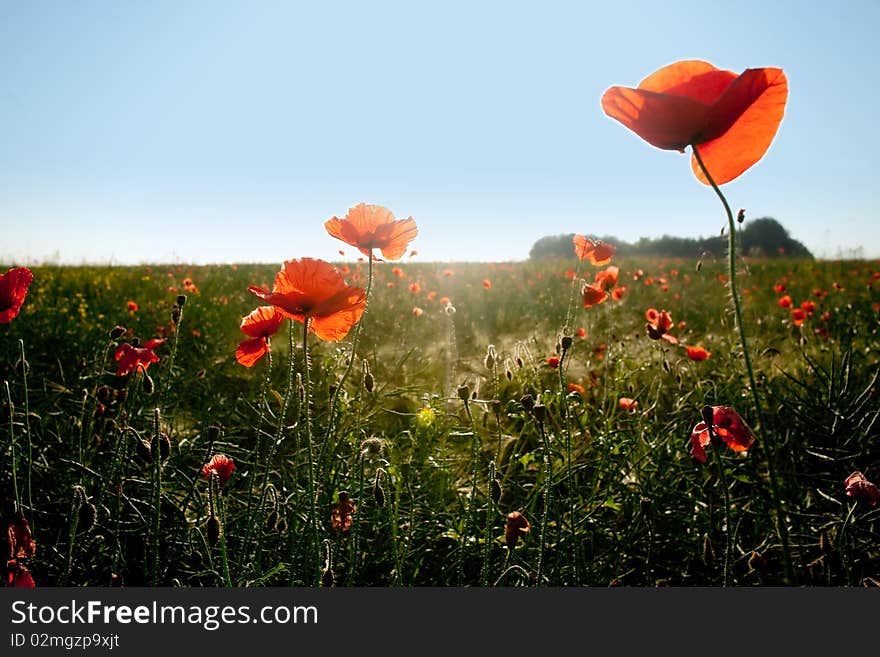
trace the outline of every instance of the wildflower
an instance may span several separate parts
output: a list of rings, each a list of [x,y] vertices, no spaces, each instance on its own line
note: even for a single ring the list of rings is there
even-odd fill
[[[427,428],[433,425],[436,419],[436,412],[430,407],[424,407],[415,413],[415,420],[417,424],[425,428]]]
[[[805,323],[806,318],[806,314],[802,308],[795,308],[791,310],[792,317],[792,321],[795,326],[800,326]]]
[[[505,526],[505,541],[509,550],[513,550],[517,545],[520,538],[524,539],[530,530],[530,524],[526,517],[517,510],[508,514]]]
[[[811,316],[815,310],[815,302],[807,300],[801,303],[801,308],[807,316]]]
[[[454,271],[451,269],[449,269],[448,268],[443,270],[442,275],[445,277],[450,277],[454,276]]]
[[[672,328],[673,324],[671,316],[666,310],[658,311],[653,308],[649,308],[646,312],[646,316],[647,322],[646,327],[646,331],[649,337],[654,340],[664,339],[672,344],[678,344],[678,339],[667,332]]]
[[[7,561],[8,580],[7,581],[7,587],[28,588],[35,588],[35,583],[32,576],[27,568],[15,559]]]
[[[622,397],[618,399],[618,404],[621,409],[627,412],[634,413],[636,412],[638,405],[638,401],[631,398],[626,397]]]
[[[18,511],[14,521],[7,527],[7,540],[10,559],[24,559],[33,557],[36,551],[36,544],[33,540],[31,531],[28,521],[22,513]]]
[[[586,392],[584,386],[573,382],[568,384],[567,388],[569,393],[576,393],[581,396],[585,396]]]
[[[778,294],[784,294],[787,290],[787,289],[784,283],[778,283],[773,286],[774,291]]]
[[[546,359],[547,365],[552,368],[558,368],[560,363],[560,356],[551,356]]]
[[[615,287],[611,293],[611,297],[616,301],[620,301],[623,297],[627,289],[627,286],[621,286],[619,287]]]
[[[269,338],[277,332],[284,319],[284,315],[273,306],[263,306],[256,309],[242,319],[240,327],[241,331],[251,337],[239,343],[235,353],[236,360],[245,367],[251,367],[269,352],[270,348]]]
[[[300,322],[309,321],[309,328],[322,340],[334,341],[342,339],[360,318],[366,306],[365,289],[347,285],[338,270],[329,263],[319,259],[303,258],[284,262],[276,277],[271,292],[255,286],[248,287],[251,293],[276,307],[285,316]]]
[[[582,289],[582,302],[584,308],[588,308],[594,305],[600,304],[608,299],[608,294],[602,289],[590,284],[585,284]]]
[[[792,307],[793,302],[789,295],[786,295],[778,299],[777,303],[779,307],[787,309]]]
[[[371,256],[374,248],[380,249],[383,257],[389,260],[397,260],[405,254],[409,244],[419,233],[415,220],[411,217],[403,220],[396,220],[392,212],[383,206],[361,203],[349,209],[345,217],[341,219],[335,216],[324,223],[325,228],[330,235],[357,248],[366,256]]]
[[[581,327],[580,326],[575,333],[576,336],[582,338],[586,338],[586,332],[585,328]]]
[[[424,312],[422,308],[418,307],[414,307],[412,311],[412,313],[415,317],[419,317],[422,316],[423,312]]]
[[[137,303],[133,300],[129,300],[127,303],[127,309],[130,313],[134,313],[138,311],[139,307]]]
[[[404,278],[405,274],[403,270],[399,267],[395,267],[391,270],[393,275],[400,279]]]
[[[414,282],[410,284],[408,288],[410,292],[414,294],[419,294],[421,291],[420,283]]]
[[[698,423],[691,432],[691,452],[693,457],[702,462],[707,460],[705,447],[710,444],[712,434],[723,440],[730,449],[739,452],[745,451],[751,446],[755,439],[754,435],[745,422],[733,408],[724,406],[706,406],[703,413],[704,420]],[[711,427],[707,425],[706,419],[711,421]]]
[[[581,260],[589,259],[592,265],[597,266],[603,266],[609,263],[616,250],[614,246],[610,244],[591,240],[585,236],[577,234],[573,236],[573,241],[577,257]]]
[[[486,290],[490,290],[492,286],[491,281],[487,278],[482,280],[482,284],[484,289]]]
[[[597,273],[594,280],[594,285],[602,290],[606,290],[613,288],[617,285],[619,268],[616,266],[610,266],[604,270]]]
[[[165,339],[151,339],[142,346],[126,343],[121,344],[115,353],[114,358],[118,363],[117,370],[117,376],[124,376],[136,371],[140,368],[147,369],[150,364],[160,360],[153,350],[164,343]]]
[[[684,151],[687,146],[698,147],[701,159],[717,184],[721,185],[736,178],[762,158],[773,140],[783,116],[788,93],[787,78],[780,68],[762,68],[748,69],[738,76],[731,71],[721,70],[706,62],[690,60],[673,63],[658,70],[643,80],[637,88],[611,87],[603,95],[601,103],[606,114],[632,130],[647,142],[660,149]],[[694,155],[691,168],[702,183],[709,184]]]
[[[449,297],[444,296],[439,299],[440,306],[441,305],[446,306],[451,304],[451,301]]]
[[[692,346],[688,345],[686,348],[687,355],[690,360],[697,361],[702,361],[707,359],[711,355],[702,345]]]
[[[0,275],[0,323],[10,323],[19,313],[28,291],[29,286],[33,279],[33,274],[27,267],[11,268],[4,274]]]
[[[847,496],[853,499],[864,501],[870,506],[876,506],[880,501],[880,489],[873,483],[867,480],[860,471],[856,471],[847,477],[844,483]]]
[[[345,491],[341,491],[338,495],[338,503],[333,507],[330,518],[332,528],[337,531],[342,532],[348,531],[351,527],[353,523],[352,515],[356,512],[356,506],[350,499],[349,493]]]
[[[201,470],[202,474],[205,478],[210,480],[211,476],[216,472],[218,476],[220,485],[223,486],[231,476],[235,466],[234,461],[222,454],[215,454]]]

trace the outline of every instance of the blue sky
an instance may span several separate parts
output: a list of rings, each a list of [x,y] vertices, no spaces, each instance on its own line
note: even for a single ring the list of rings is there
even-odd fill
[[[420,261],[524,259],[536,238],[570,232],[614,234],[627,241],[666,234],[688,236],[717,234],[724,222],[719,201],[690,174],[688,156],[655,149],[602,113],[598,99],[613,84],[632,86],[660,66],[682,59],[701,59],[737,72],[749,67],[778,66],[785,70],[791,88],[785,118],[765,158],[725,188],[732,207],[745,207],[748,217],[774,216],[817,255],[880,257],[876,183],[880,154],[876,123],[880,51],[873,33],[880,22],[880,2],[486,2],[78,2],[7,1],[0,6],[0,262],[271,262],[306,256],[338,260],[338,249],[354,250],[326,235],[322,222],[360,202],[377,203],[418,221]]]

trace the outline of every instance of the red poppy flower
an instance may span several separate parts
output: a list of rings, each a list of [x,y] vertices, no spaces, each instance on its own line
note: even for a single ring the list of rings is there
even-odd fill
[[[8,526],[7,531],[8,555],[13,559],[24,559],[33,557],[36,550],[36,544],[33,540],[31,531],[27,519],[20,513],[18,513],[15,520]]]
[[[422,308],[418,307],[414,307],[412,311],[413,315],[416,317],[420,317],[423,313],[424,312]]]
[[[491,286],[491,281],[488,279],[483,279],[483,280],[482,284],[484,289],[489,290],[491,289],[492,285]]]
[[[591,240],[584,236],[575,234],[573,240],[576,255],[581,260],[589,259],[592,265],[597,266],[603,266],[609,263],[616,250],[614,246],[610,244]]]
[[[815,303],[808,300],[801,303],[801,309],[809,316],[813,314],[815,310]]]
[[[873,507],[880,503],[880,489],[874,484],[866,479],[861,472],[856,471],[846,478],[844,484],[847,496],[853,499],[863,501]]]
[[[133,313],[138,311],[139,307],[137,303],[133,300],[129,300],[127,303],[127,309],[128,311]]]
[[[804,323],[806,318],[806,314],[803,309],[799,308],[795,308],[791,310],[792,316],[792,321],[795,326],[800,326]]]
[[[150,364],[160,360],[153,350],[164,343],[166,339],[152,339],[142,346],[134,346],[128,343],[121,344],[115,353],[114,359],[118,362],[117,373],[118,376],[124,376],[136,371],[141,367],[146,370]]]
[[[786,292],[786,288],[785,284],[781,283],[778,283],[773,286],[774,291],[778,294],[783,294]]]
[[[331,525],[334,530],[341,532],[345,532],[349,530],[354,522],[352,516],[356,511],[356,506],[350,499],[349,493],[345,491],[341,491],[338,496],[338,503],[331,509]]]
[[[617,285],[619,268],[616,266],[610,266],[604,270],[597,273],[594,281],[594,285],[604,290],[607,290],[613,288]]]
[[[395,260],[400,258],[406,253],[409,243],[419,234],[415,220],[411,217],[403,220],[396,220],[390,210],[381,206],[362,203],[349,209],[345,217],[341,219],[335,216],[325,222],[325,228],[330,235],[357,248],[366,256],[370,256],[375,248],[380,249],[384,259]]]
[[[513,550],[518,543],[520,538],[524,539],[530,530],[530,524],[526,517],[516,510],[508,514],[505,526],[505,542],[509,550]]]
[[[415,282],[414,282],[409,285],[409,291],[414,294],[418,294],[421,292],[421,288],[419,283]]]
[[[568,384],[567,388],[569,393],[576,393],[582,396],[584,396],[586,392],[584,386],[573,382]]]
[[[222,454],[214,454],[209,462],[204,465],[201,472],[205,478],[210,480],[211,476],[216,472],[218,476],[220,485],[223,486],[231,476],[235,467],[234,461]]]
[[[711,406],[713,433],[722,439],[729,448],[738,452],[746,451],[755,440],[754,434],[737,412],[733,408],[724,406]],[[707,458],[705,448],[711,443],[710,432],[705,421],[701,421],[693,428],[691,436],[691,452],[693,457],[702,462],[706,462]]]
[[[707,359],[711,354],[702,346],[691,346],[686,346],[687,355],[690,360],[697,361],[702,361]]]
[[[792,298],[788,294],[778,299],[777,303],[779,307],[788,309],[792,307]]]
[[[579,327],[575,333],[575,335],[581,338],[586,338],[586,331],[583,327]]]
[[[608,294],[602,289],[593,285],[585,284],[582,289],[582,297],[583,307],[586,308],[602,303],[607,300]]]
[[[365,289],[347,285],[338,270],[328,262],[319,259],[303,258],[284,262],[276,277],[271,292],[255,286],[248,287],[251,293],[279,309],[284,316],[300,322],[308,320],[310,329],[322,340],[334,341],[344,338],[363,313],[366,305]]]
[[[546,359],[547,365],[552,368],[558,368],[560,363],[560,356],[551,356]]]
[[[15,559],[7,561],[8,580],[7,581],[7,587],[30,588],[35,588],[35,583],[32,576],[27,568]]]
[[[26,297],[29,286],[33,279],[33,274],[27,267],[11,268],[4,274],[0,275],[0,323],[9,323],[18,315]]]
[[[780,68],[762,68],[748,69],[738,76],[732,71],[721,70],[705,61],[679,61],[661,68],[643,80],[636,89],[616,86],[607,89],[601,100],[602,108],[608,116],[617,120],[657,148],[684,151],[686,146],[698,147],[703,162],[717,184],[723,184],[736,178],[762,158],[773,140],[783,117],[788,93],[787,78]],[[693,156],[692,169],[701,182],[709,184]]]
[[[621,397],[618,401],[620,408],[625,411],[632,413],[636,412],[638,405],[638,401],[631,398],[625,397]]]
[[[658,311],[653,308],[649,308],[645,314],[647,319],[646,330],[649,337],[654,340],[664,339],[672,344],[678,344],[678,339],[667,332],[673,327],[673,321],[670,314],[666,310]]]
[[[273,306],[263,306],[254,310],[241,321],[240,330],[251,338],[239,343],[235,353],[237,361],[246,367],[251,367],[270,351],[269,338],[277,332],[284,319],[284,315]]]
[[[627,286],[619,286],[621,287],[616,287],[612,290],[611,297],[616,301],[620,301],[624,296],[627,290]]]

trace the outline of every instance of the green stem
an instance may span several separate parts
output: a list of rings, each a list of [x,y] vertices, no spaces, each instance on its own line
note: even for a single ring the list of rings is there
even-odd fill
[[[28,450],[27,465],[27,486],[28,508],[30,516],[30,526],[32,532],[36,533],[36,519],[32,499],[32,474],[33,452],[32,440],[29,423],[29,403],[27,373],[28,367],[25,357],[24,344],[23,340],[19,338],[20,354],[22,369],[22,376],[23,396],[25,407],[24,424],[27,441]]]
[[[466,413],[470,422],[472,433],[472,486],[470,496],[468,503],[467,526],[463,537],[468,542],[472,535],[476,544],[478,543],[476,513],[476,499],[480,449],[480,442],[475,423],[470,407],[468,399],[463,399]],[[459,574],[463,576],[463,566]]]
[[[359,517],[356,513],[353,522],[353,537],[349,562],[350,562],[349,570],[350,574],[348,579],[350,585],[357,585],[356,580],[360,558],[360,522]],[[364,505],[364,484],[365,458],[363,453],[359,453],[357,498],[363,513]]]
[[[539,553],[536,576],[537,585],[542,587],[543,583],[542,577],[544,562],[548,519],[551,502],[552,464],[549,441],[546,434],[544,421],[538,422],[543,448],[544,479],[543,506],[539,536]]]
[[[729,284],[732,302],[734,306],[736,322],[743,351],[743,357],[749,380],[750,388],[756,414],[762,429],[767,429],[763,420],[762,406],[749,352],[736,279],[736,258],[735,221],[730,207],[725,197],[704,164],[696,145],[692,145],[693,154],[701,170],[723,205],[728,221],[729,269]],[[785,578],[790,583],[794,583],[794,572],[791,559],[789,535],[779,491],[779,485],[775,467],[775,445],[765,440],[767,444],[767,462],[770,485],[771,501],[775,511],[777,532],[782,543]],[[770,434],[765,431],[765,436]]]
[[[576,505],[572,472],[573,464],[570,416],[569,418],[568,396],[565,384],[564,369],[566,357],[571,347],[563,349],[558,367],[560,390],[560,399],[563,415],[563,429],[566,453],[566,480],[567,494],[569,501],[569,539],[571,546],[572,574],[572,583],[576,584],[578,580],[578,574],[577,565],[578,561],[576,532],[575,527]]]
[[[155,491],[153,506],[153,513],[151,559],[151,581],[153,586],[159,586],[159,554],[160,534],[161,480],[161,447],[159,413],[158,407],[154,412],[153,438],[152,442],[154,477],[153,483]]]
[[[726,474],[720,454],[722,442],[714,437],[714,431],[710,428],[710,434],[713,438],[712,443],[712,448],[713,458],[717,467],[719,479],[722,487],[724,502],[724,530],[725,548],[723,564],[723,586],[728,588],[731,584],[730,577],[730,564],[732,552],[732,543],[730,534],[731,530],[731,508]]]
[[[303,322],[304,386],[304,416],[306,432],[308,483],[307,491],[309,498],[309,520],[311,540],[310,558],[314,556],[314,564],[312,568],[312,581],[316,584],[320,584],[320,577],[319,532],[317,522],[317,517],[313,455],[312,433],[310,409],[311,402],[310,369],[310,360],[308,348],[308,336],[310,317],[306,317]],[[309,564],[309,558],[305,563]]]
[[[226,525],[226,516],[224,506],[222,499],[222,491],[219,484],[219,477],[215,471],[211,478],[211,487],[216,486],[216,490],[215,495],[217,511],[222,531],[219,541],[219,546],[223,571],[224,583],[227,588],[232,588],[232,583],[227,554]]]
[[[16,451],[14,427],[14,407],[10,387],[8,381],[4,381],[5,388],[9,410],[10,451],[11,452],[12,472],[13,483],[15,502],[15,507],[16,511],[21,511],[21,506],[20,495],[18,487],[17,474],[17,463],[18,459]]]
[[[853,514],[858,504],[854,503],[849,509],[840,530],[837,542],[843,570],[847,585],[852,587],[852,579],[851,566],[845,541],[846,532]],[[830,570],[830,563],[826,565]]]

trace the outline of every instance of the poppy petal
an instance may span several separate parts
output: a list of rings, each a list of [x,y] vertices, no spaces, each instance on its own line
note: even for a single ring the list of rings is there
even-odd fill
[[[697,147],[703,162],[716,184],[721,185],[736,178],[762,158],[775,137],[784,114],[788,93],[787,79],[783,71],[777,68],[747,69],[730,85],[712,107],[707,118],[707,127]],[[705,184],[709,184],[696,159],[692,155],[692,168],[697,178]]]
[[[575,249],[575,253],[580,260],[584,260],[588,258],[595,248],[596,245],[590,239],[585,237],[585,236],[577,234],[573,236],[573,242]]]
[[[719,69],[707,62],[699,60],[685,60],[662,67],[647,77],[639,84],[638,89],[671,95],[688,97],[708,105],[712,105],[737,76],[734,72]]]
[[[400,258],[406,253],[409,243],[418,236],[418,229],[415,220],[411,217],[404,220],[395,221],[388,225],[381,227],[378,232],[381,237],[381,252],[384,258],[391,260],[395,260]]]
[[[703,463],[707,461],[705,446],[709,444],[709,433],[704,422],[700,422],[693,430],[691,436],[691,453],[694,458]]]
[[[269,352],[269,347],[264,337],[255,337],[242,341],[238,346],[235,353],[236,360],[242,365],[246,367],[251,367]]]
[[[615,86],[607,90],[600,101],[605,114],[618,121],[649,143],[658,148],[669,150],[682,150],[693,141],[705,125],[710,105],[692,98],[625,87]]]
[[[277,332],[283,322],[284,316],[275,306],[261,306],[253,311],[242,319],[240,328],[242,332],[251,337],[255,338],[259,337],[270,336]]]
[[[28,268],[19,267],[8,270],[5,274],[0,274],[0,323],[9,323],[18,315],[26,297],[29,286],[33,279],[33,274]]]
[[[335,341],[343,339],[354,325],[359,321],[363,313],[365,304],[347,309],[338,311],[334,314],[323,317],[316,317],[312,318],[309,325],[312,331],[321,339],[325,341]]]

